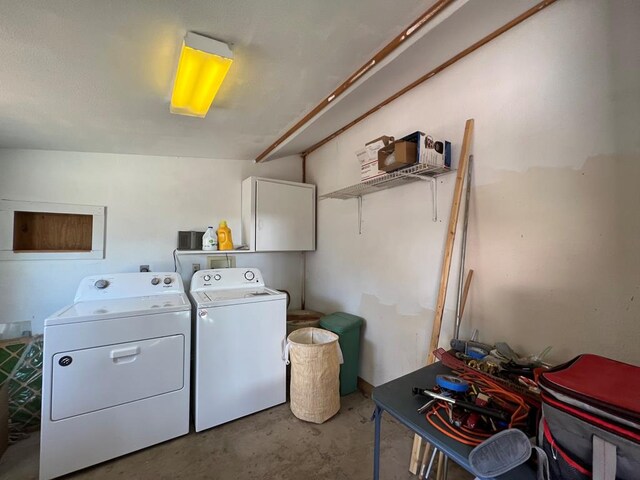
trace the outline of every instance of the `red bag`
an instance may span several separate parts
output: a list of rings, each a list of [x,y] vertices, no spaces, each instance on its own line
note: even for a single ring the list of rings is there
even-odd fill
[[[553,479],[558,479],[631,480],[639,478],[640,466],[640,368],[635,366],[591,354],[586,354],[577,357],[571,361],[541,374],[539,382],[542,392],[543,420],[539,435],[541,444],[548,454]]]

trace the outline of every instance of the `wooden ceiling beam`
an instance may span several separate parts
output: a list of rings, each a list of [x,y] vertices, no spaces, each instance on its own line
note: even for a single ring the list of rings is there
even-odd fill
[[[409,38],[426,25],[454,0],[437,0],[431,7],[383,48],[324,99],[266,149],[256,157],[256,162],[261,162],[274,150],[297,131],[323,110],[333,101],[341,95],[359,79],[372,68],[398,48]]]
[[[398,98],[468,55],[530,17],[557,1],[558,0],[544,0],[496,30],[470,46],[435,68],[370,109],[349,123],[305,150],[302,154],[306,156],[341,134],[350,128]]]
[[[326,143],[332,140],[344,132],[404,94],[430,79],[432,77],[489,42],[550,5],[558,0],[543,0],[501,27],[486,36],[435,68],[381,102],[374,107],[368,110],[357,118],[305,150],[302,154],[306,156]]]

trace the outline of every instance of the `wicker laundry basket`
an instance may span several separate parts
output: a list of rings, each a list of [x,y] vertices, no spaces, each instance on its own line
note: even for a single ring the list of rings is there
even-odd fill
[[[297,330],[288,335],[287,344],[292,367],[291,371],[290,404],[293,415],[302,420],[320,424],[334,416],[340,409],[339,379],[340,365],[342,358],[337,335],[326,330],[311,327]]]

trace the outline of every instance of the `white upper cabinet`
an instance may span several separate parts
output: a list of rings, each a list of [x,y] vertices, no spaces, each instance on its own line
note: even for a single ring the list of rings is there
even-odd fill
[[[242,243],[247,245],[250,250],[261,251],[308,251],[315,250],[315,217],[316,189],[315,185],[254,177],[249,177],[242,182]]]

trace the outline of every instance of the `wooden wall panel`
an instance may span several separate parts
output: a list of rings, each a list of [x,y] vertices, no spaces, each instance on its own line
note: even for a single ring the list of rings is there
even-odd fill
[[[92,251],[92,215],[58,213],[42,212],[14,211],[14,226],[13,251]]]

